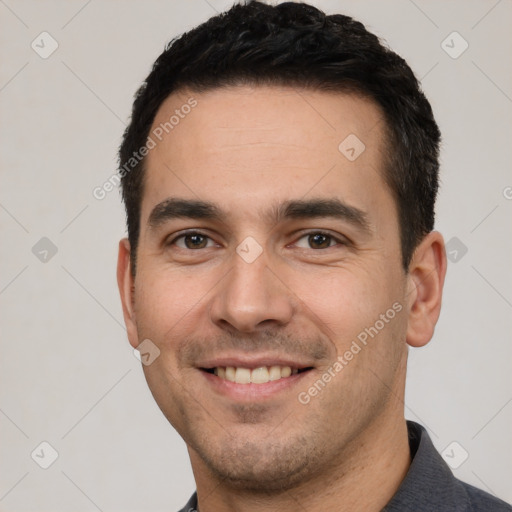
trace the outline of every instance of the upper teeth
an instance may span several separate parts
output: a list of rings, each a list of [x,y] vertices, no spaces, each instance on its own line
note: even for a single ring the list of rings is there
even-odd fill
[[[260,384],[288,377],[293,374],[298,373],[298,369],[293,369],[288,366],[279,366],[261,367],[253,369],[238,367],[231,367],[216,367],[214,370],[215,375],[221,378],[229,381],[243,384],[254,383]]]

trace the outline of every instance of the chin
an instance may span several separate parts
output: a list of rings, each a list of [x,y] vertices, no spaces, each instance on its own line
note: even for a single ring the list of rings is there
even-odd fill
[[[294,442],[280,443],[266,441],[265,447],[260,443],[248,442],[240,446],[233,446],[231,438],[226,444],[218,453],[212,454],[209,449],[203,450],[196,450],[208,468],[223,484],[235,489],[256,492],[277,493],[292,489],[311,477],[322,464],[322,460],[325,455],[316,447],[312,449],[311,440],[301,439]]]

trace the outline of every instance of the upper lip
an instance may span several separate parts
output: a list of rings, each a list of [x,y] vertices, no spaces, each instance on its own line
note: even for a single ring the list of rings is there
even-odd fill
[[[265,356],[257,355],[243,354],[245,355],[216,357],[215,359],[209,359],[201,361],[197,364],[197,368],[208,369],[212,369],[218,367],[239,367],[253,369],[262,367],[281,366],[288,366],[294,369],[303,369],[312,367],[313,365],[308,362],[302,361],[297,359],[284,356],[273,356],[269,355]]]

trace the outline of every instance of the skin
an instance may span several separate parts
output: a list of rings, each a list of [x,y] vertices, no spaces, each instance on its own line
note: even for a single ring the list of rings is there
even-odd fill
[[[129,340],[133,347],[148,338],[160,349],[160,356],[144,369],[150,389],[162,411],[187,444],[196,481],[200,512],[239,510],[297,510],[298,505],[311,511],[332,509],[379,511],[394,495],[411,464],[403,406],[408,345],[421,347],[431,339],[439,315],[446,265],[443,237],[436,231],[426,236],[416,250],[407,273],[402,268],[397,209],[390,191],[382,178],[386,140],[381,113],[374,103],[358,96],[287,88],[238,86],[199,93],[174,92],[161,106],[152,127],[156,127],[193,96],[198,104],[147,156],[136,276],[130,273],[130,245],[125,238],[119,244],[118,279]],[[313,368],[282,389],[263,397],[244,388],[236,395],[222,393],[198,366],[223,356],[249,358],[288,358]],[[273,205],[290,200],[335,198],[366,213],[367,231],[345,219],[328,217],[277,220],[269,214]],[[227,212],[224,220],[178,218],[150,227],[148,220],[155,206],[171,197],[211,201]],[[402,309],[321,389],[306,405],[298,400],[299,393],[308,391],[350,347],[355,339],[398,302]],[[350,134],[356,134],[366,148],[355,161],[349,161],[337,147]],[[262,253],[249,264],[235,249],[248,236],[260,245]],[[187,229],[197,230],[206,237],[173,240]],[[307,237],[325,231],[332,239]]]

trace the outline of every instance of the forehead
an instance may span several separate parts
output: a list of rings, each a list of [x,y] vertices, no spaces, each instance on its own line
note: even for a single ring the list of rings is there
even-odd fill
[[[384,124],[380,109],[372,102],[357,95],[295,89],[287,87],[261,87],[237,86],[199,93],[180,91],[169,96],[159,109],[149,133],[156,145],[146,157],[146,171],[141,221],[147,220],[152,208],[170,196],[207,199],[218,203],[230,213],[258,217],[262,211],[253,205],[303,198],[308,195],[337,197],[348,202],[361,202],[384,190],[390,196],[382,178],[382,169],[385,159]]]

